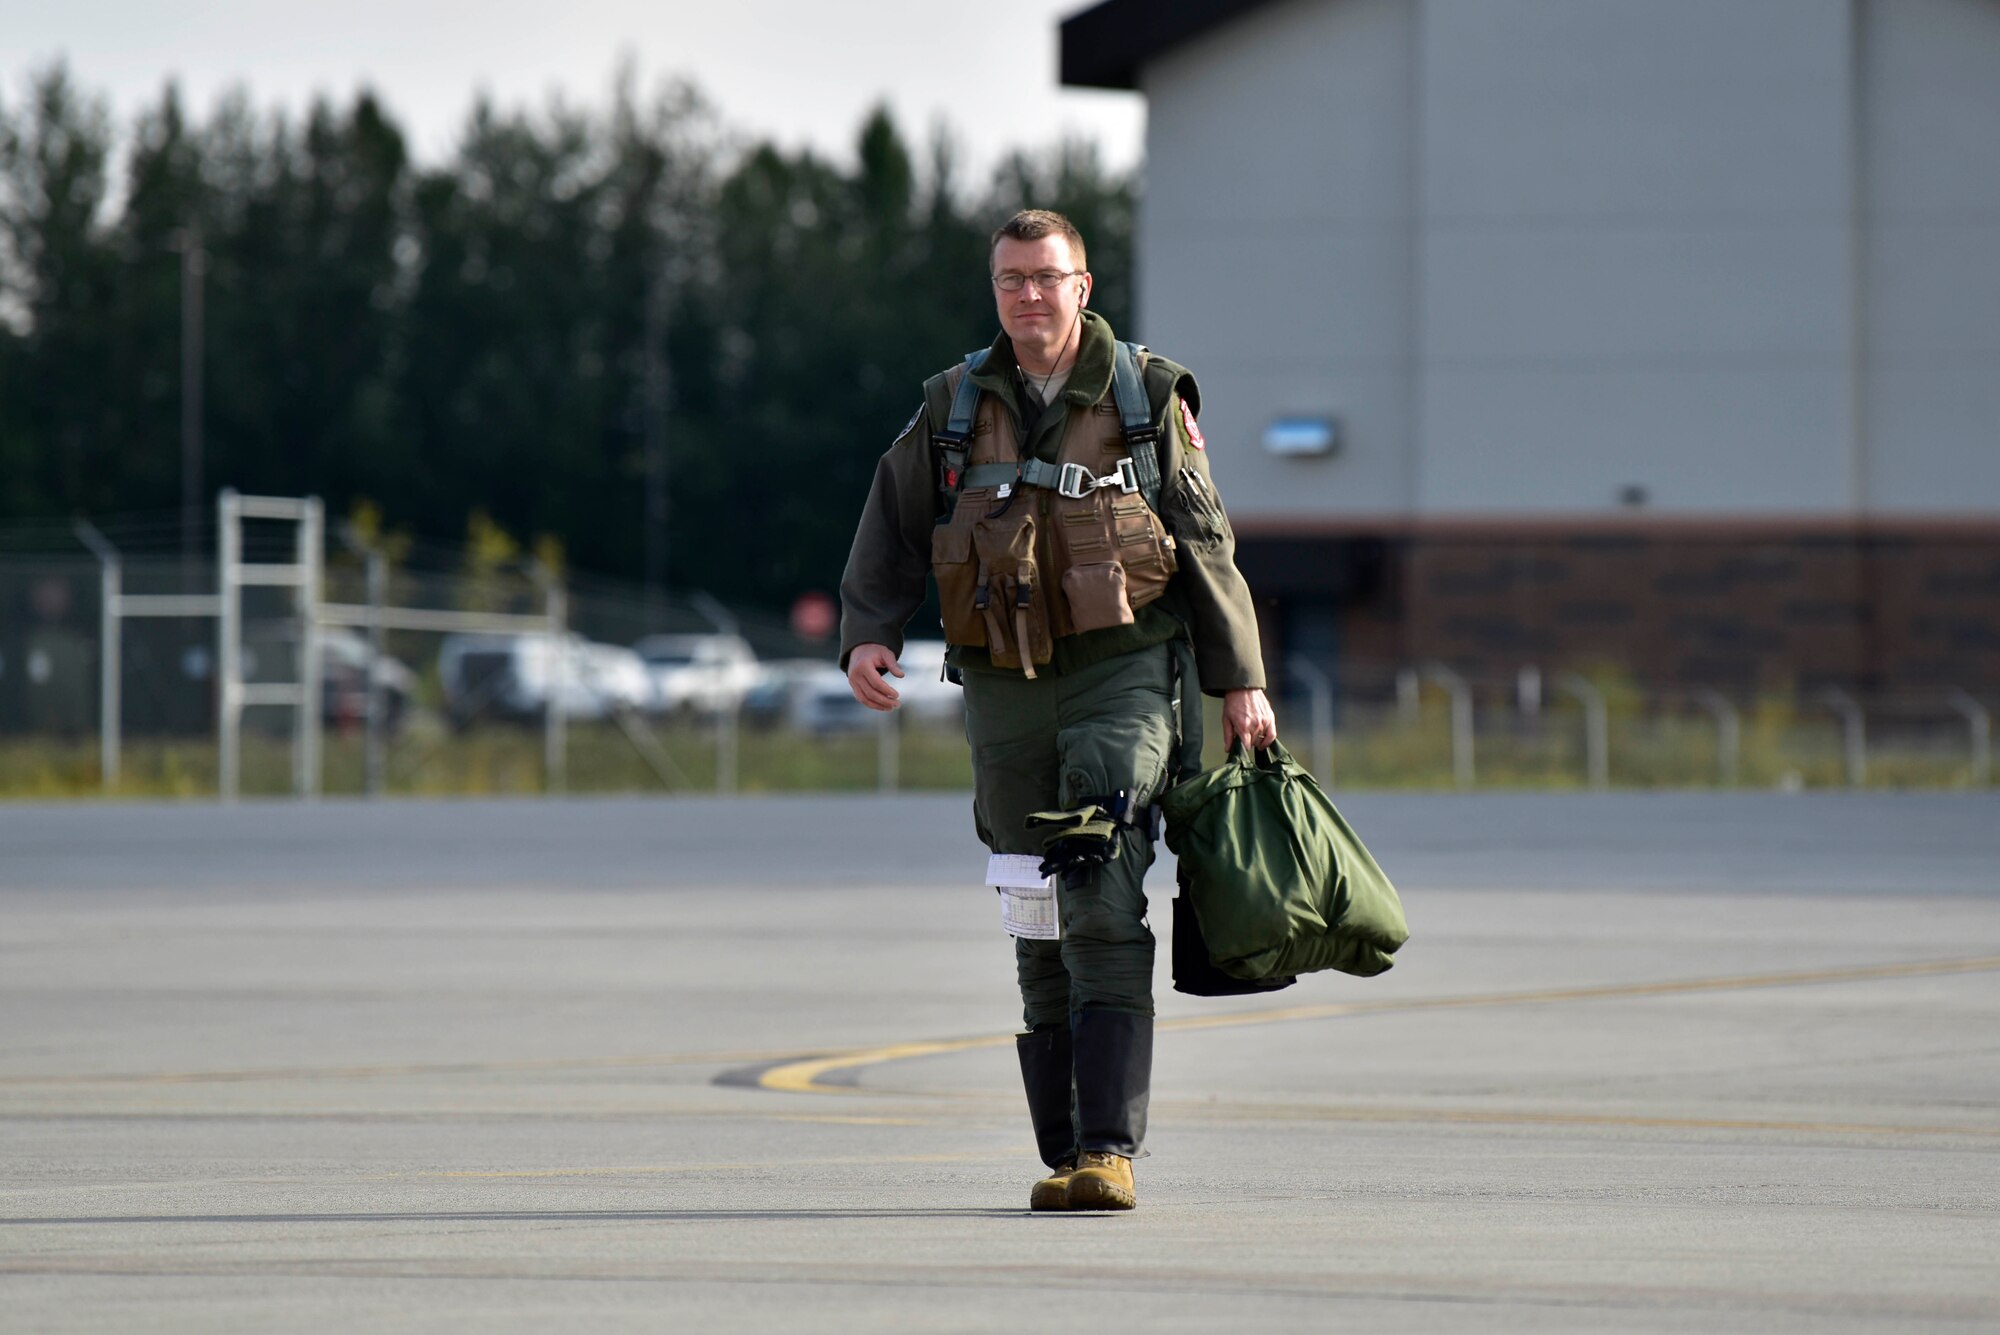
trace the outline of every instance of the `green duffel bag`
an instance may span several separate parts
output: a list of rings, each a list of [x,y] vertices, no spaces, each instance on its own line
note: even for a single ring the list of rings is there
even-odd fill
[[[1310,774],[1278,743],[1252,754],[1239,741],[1221,767],[1201,772],[1174,787],[1161,799],[1167,846],[1178,856],[1213,964],[1232,977],[1258,979],[1332,969],[1364,977],[1385,972],[1409,935],[1398,896],[1388,878]]]

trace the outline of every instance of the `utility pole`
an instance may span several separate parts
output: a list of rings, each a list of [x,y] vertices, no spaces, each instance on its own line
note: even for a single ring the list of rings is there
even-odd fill
[[[204,479],[203,398],[204,279],[208,262],[199,222],[191,222],[175,234],[174,247],[180,254],[181,306],[181,540],[183,563],[193,563],[199,548]]]
[[[646,295],[644,319],[643,440],[644,503],[643,556],[645,597],[655,607],[664,599],[667,590],[670,507],[667,473],[667,412],[670,390],[670,368],[665,344],[670,290],[664,256],[653,267]]]

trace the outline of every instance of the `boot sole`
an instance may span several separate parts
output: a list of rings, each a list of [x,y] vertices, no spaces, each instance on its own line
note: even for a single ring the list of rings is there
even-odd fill
[[[1070,1179],[1065,1178],[1053,1184],[1044,1191],[1039,1182],[1028,1195],[1028,1209],[1070,1209]]]
[[[1077,1178],[1071,1180],[1067,1197],[1067,1208],[1071,1210],[1130,1210],[1136,1207],[1136,1194],[1113,1183],[1097,1178]]]

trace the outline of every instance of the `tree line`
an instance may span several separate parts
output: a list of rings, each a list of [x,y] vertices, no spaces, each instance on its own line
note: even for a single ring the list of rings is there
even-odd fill
[[[1133,184],[1075,141],[1010,155],[984,182],[964,182],[948,134],[916,150],[882,109],[860,125],[852,164],[743,138],[684,83],[642,94],[623,76],[602,108],[471,106],[455,152],[436,165],[415,161],[390,109],[368,91],[291,118],[232,95],[203,121],[190,117],[172,85],[125,127],[60,64],[33,74],[20,97],[0,100],[0,520],[174,510],[182,492],[184,257],[200,266],[204,507],[223,484],[262,494],[321,494],[335,516],[361,509],[390,528],[452,539],[475,520],[559,543],[573,567],[772,608],[834,583],[877,456],[917,405],[920,380],[993,334],[984,266],[989,231],[1016,207],[1057,207],[1089,237],[1099,310],[1123,330],[1130,290]]]

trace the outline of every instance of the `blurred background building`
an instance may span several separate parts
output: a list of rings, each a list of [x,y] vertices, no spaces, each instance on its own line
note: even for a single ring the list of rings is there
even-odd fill
[[[1241,539],[1241,565],[1266,603],[1268,647],[1327,665],[1440,658],[1473,672],[1510,672],[1517,663],[1617,662],[1654,683],[1991,689],[2000,683],[2000,10],[1992,0],[1109,0],[1062,24],[1062,77],[1072,85],[1142,90],[1149,105],[1144,193],[1136,236],[1138,332],[1202,377],[1205,428]]]
[[[521,106],[472,90],[452,148],[384,91],[229,93],[200,108],[163,51],[156,98],[110,97],[57,54],[0,83],[0,794],[219,792],[239,759],[243,791],[410,792],[963,785],[966,762],[931,605],[910,623],[913,704],[892,727],[856,708],[832,659],[830,597],[876,462],[941,364],[993,336],[989,233],[1022,206],[1063,210],[1089,238],[1098,312],[1194,369],[1287,728],[1344,784],[1465,783],[1480,783],[1990,784],[2000,640],[2000,0],[1108,0],[1056,22],[1047,6],[1017,15],[1043,43],[954,68],[952,113],[913,141],[889,96],[850,128],[800,144],[731,122],[702,91],[718,60],[682,43],[688,76],[647,83],[627,64],[599,98]],[[242,529],[240,562],[267,566],[230,619],[221,491],[323,502],[314,594],[281,583],[298,539],[268,516]],[[1042,144],[1058,62],[1066,85],[1145,102],[1142,162],[1135,118]],[[907,92],[872,49],[841,86]],[[196,63],[267,76],[262,54],[238,49]],[[404,85],[420,108],[456,75]],[[221,699],[249,699],[239,747]],[[108,26],[65,13],[62,33]],[[978,120],[977,154],[952,122]]]

